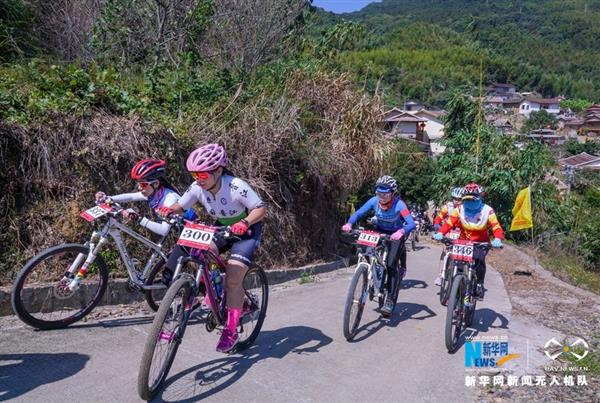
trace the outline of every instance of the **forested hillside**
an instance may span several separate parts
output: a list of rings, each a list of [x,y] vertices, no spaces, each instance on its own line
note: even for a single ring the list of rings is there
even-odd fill
[[[600,31],[600,1],[568,0],[564,1],[458,0],[439,1],[433,0],[385,0],[379,3],[372,3],[359,12],[345,14],[340,17],[363,24],[372,35],[372,39],[363,43],[364,47],[344,56],[342,63],[372,80],[380,78],[392,89],[393,100],[400,91],[401,95],[440,105],[447,99],[447,90],[463,84],[475,89],[479,82],[480,63],[483,62],[484,82],[513,82],[523,91],[537,91],[546,96],[564,95],[571,98],[582,98],[596,101],[600,99]]]

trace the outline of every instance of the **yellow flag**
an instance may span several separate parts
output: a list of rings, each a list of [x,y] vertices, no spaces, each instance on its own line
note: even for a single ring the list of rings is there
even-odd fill
[[[533,226],[531,204],[530,187],[520,190],[515,201],[515,204],[512,210],[513,218],[510,229],[510,231],[515,231],[534,227]]]

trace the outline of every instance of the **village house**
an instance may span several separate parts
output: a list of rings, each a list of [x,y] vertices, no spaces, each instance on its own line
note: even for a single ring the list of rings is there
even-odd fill
[[[516,94],[516,88],[513,84],[499,83],[493,83],[488,87],[486,88],[486,92],[488,96],[495,97],[499,97],[505,99],[513,98]]]
[[[600,171],[600,156],[591,155],[584,152],[583,153],[560,159],[559,164],[566,168],[577,169],[583,169],[596,171]]]
[[[562,135],[557,134],[555,130],[547,128],[533,130],[529,133],[524,136],[527,140],[535,140],[539,141],[544,144],[551,146],[556,146],[564,144],[566,138]]]
[[[410,112],[415,112],[420,110],[424,108],[425,107],[421,104],[415,101],[410,100],[404,103],[404,110]]]
[[[392,108],[392,109],[384,113],[384,131],[393,135],[411,139],[415,139],[419,127],[419,123],[425,123],[426,119],[418,117],[412,113],[396,108]]]
[[[505,119],[496,119],[493,124],[496,129],[502,133],[508,135],[516,133],[512,124],[509,120]]]
[[[577,116],[570,116],[562,115],[558,117],[558,126],[557,133],[565,136],[569,138],[576,138],[579,130],[582,126],[584,124],[584,120],[576,117]]]
[[[423,108],[417,111],[411,112],[394,107],[383,114],[383,128],[385,133],[391,137],[399,137],[415,141],[423,146],[426,151],[436,154],[443,153],[444,147],[438,142],[444,136],[444,126],[442,118],[444,112],[429,110]]]
[[[584,121],[580,128],[582,132],[583,132],[592,137],[600,137],[600,104],[593,105],[585,111],[583,119]]]
[[[519,114],[525,115],[527,118],[533,112],[538,112],[541,110],[545,110],[548,114],[558,115],[560,112],[560,103],[563,99],[561,97],[553,98],[540,98],[528,97],[520,103],[519,110]]]

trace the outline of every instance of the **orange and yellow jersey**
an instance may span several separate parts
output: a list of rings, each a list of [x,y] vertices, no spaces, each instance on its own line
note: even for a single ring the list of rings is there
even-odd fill
[[[490,242],[489,231],[493,233],[494,238],[504,239],[503,231],[493,209],[488,205],[484,204],[482,210],[474,217],[468,217],[466,216],[462,205],[455,209],[449,216],[440,229],[440,232],[445,235],[450,229],[456,226],[460,228],[461,232],[460,238],[477,242]]]
[[[448,218],[451,213],[455,210],[456,210],[456,207],[452,201],[450,201],[444,205],[434,219],[434,225],[438,225]]]

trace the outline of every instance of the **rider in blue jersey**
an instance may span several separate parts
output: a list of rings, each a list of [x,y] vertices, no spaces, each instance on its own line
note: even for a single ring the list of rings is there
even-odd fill
[[[406,257],[405,240],[408,235],[416,226],[411,214],[404,201],[399,198],[397,191],[397,182],[393,177],[386,175],[379,178],[376,183],[376,195],[370,199],[353,214],[342,228],[342,231],[347,232],[351,231],[353,225],[363,216],[372,210],[376,213],[372,222],[378,231],[387,234],[391,234],[386,265],[390,274],[390,281],[388,285],[388,294],[382,310],[383,314],[390,315],[394,305],[393,296],[406,272]],[[398,271],[398,259],[401,263]]]

